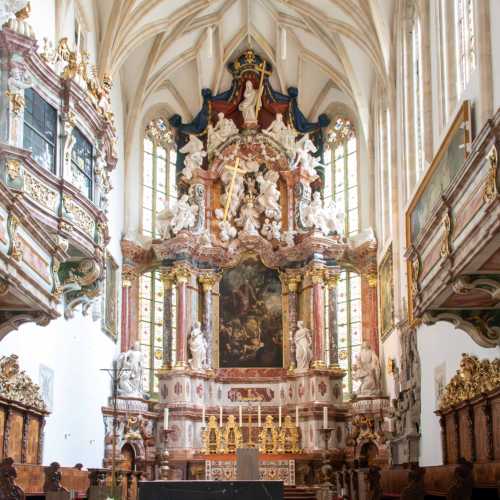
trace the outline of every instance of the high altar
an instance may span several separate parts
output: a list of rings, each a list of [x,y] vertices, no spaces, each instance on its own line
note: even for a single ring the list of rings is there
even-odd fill
[[[339,463],[348,438],[348,406],[343,402],[342,379],[345,373],[338,366],[336,315],[336,287],[341,269],[352,268],[361,274],[363,309],[363,337],[377,353],[376,243],[371,235],[345,238],[341,213],[321,199],[323,130],[330,121],[323,114],[316,123],[309,122],[298,108],[296,88],[290,88],[287,95],[275,91],[269,82],[273,66],[249,49],[227,67],[234,77],[230,89],[216,96],[204,89],[202,109],[191,123],[184,124],[177,114],[170,119],[178,149],[179,200],[158,214],[160,237],[147,249],[131,241],[123,241],[126,278],[123,291],[123,352],[133,344],[138,275],[151,269],[160,269],[163,286],[163,367],[156,373],[159,383],[159,401],[145,401],[140,394],[122,393],[118,401],[119,419],[117,457],[122,462],[134,454],[135,466],[151,478],[166,477],[176,479],[233,478],[235,450],[241,446],[259,447],[261,456],[261,475],[269,479],[281,478],[293,485],[296,477],[314,472],[309,465],[320,462],[325,447]],[[112,463],[112,408],[104,409],[107,428],[105,465]],[[262,471],[271,462],[271,475]]]

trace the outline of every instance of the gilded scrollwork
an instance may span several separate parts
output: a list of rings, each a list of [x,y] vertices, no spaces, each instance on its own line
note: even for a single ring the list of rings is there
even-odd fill
[[[20,370],[20,368],[17,355],[13,354],[9,356],[4,356],[0,358],[0,396],[6,399],[14,401],[43,412],[46,412],[46,406],[41,396],[39,386],[35,384],[25,372]]]
[[[24,191],[26,195],[50,210],[55,212],[58,195],[57,193],[42,183],[35,177],[25,172],[24,181]]]
[[[489,166],[487,176],[484,187],[483,196],[483,200],[485,203],[489,203],[497,197],[498,193],[497,181],[498,169],[498,157],[497,150],[495,146],[493,146],[488,155]]]
[[[63,202],[64,208],[67,214],[71,216],[76,226],[84,232],[91,237],[94,237],[95,226],[95,222],[91,215],[77,204],[72,196],[68,195],[63,195]]]
[[[476,356],[463,353],[459,369],[446,386],[442,395],[439,406],[440,410],[445,410],[458,404],[465,401],[469,401],[483,394],[488,393],[496,389],[500,386],[500,358],[496,358],[491,361],[487,359],[481,360]]]
[[[443,216],[441,224],[442,226],[442,236],[440,254],[444,258],[449,256],[451,252],[451,238],[452,226],[450,210],[448,208]]]
[[[6,165],[6,169],[7,175],[10,181],[16,181],[22,174],[21,163],[19,160],[13,159],[7,159],[5,163]]]

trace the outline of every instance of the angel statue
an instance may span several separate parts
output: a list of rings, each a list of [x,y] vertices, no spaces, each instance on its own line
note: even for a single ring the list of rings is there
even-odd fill
[[[270,170],[263,175],[260,172],[257,176],[256,179],[259,184],[260,193],[257,199],[258,204],[265,212],[266,217],[276,219],[280,219],[281,215],[281,209],[279,201],[280,197],[280,193],[277,187],[277,182],[279,178],[279,173],[272,170]]]
[[[190,140],[179,150],[181,153],[186,154],[184,161],[184,167],[181,172],[183,176],[187,179],[192,179],[193,172],[196,168],[200,168],[202,166],[203,160],[207,153],[203,149],[203,143],[197,136],[189,134]]]
[[[337,207],[333,200],[329,201],[325,206],[321,198],[321,193],[317,191],[313,193],[313,198],[310,204],[303,209],[303,213],[304,223],[308,226],[318,229],[326,236],[333,233],[341,235],[343,233],[344,223],[344,215]]]
[[[144,355],[141,349],[139,342],[136,342],[128,351],[120,354],[116,361],[118,372],[121,374],[118,382],[118,395],[127,396],[144,397],[143,375],[144,365]]]
[[[208,149],[211,150],[215,148],[222,143],[229,137],[233,135],[238,133],[238,129],[233,120],[225,117],[224,112],[219,112],[217,116],[218,116],[218,123],[214,126],[211,124],[208,125]]]
[[[198,206],[194,205],[190,205],[187,194],[183,194],[180,199],[175,202],[172,206],[166,206],[157,216],[157,225],[161,238],[166,239],[178,233],[183,229],[189,229],[195,226],[196,219],[196,215],[198,211]]]
[[[311,154],[316,153],[317,149],[307,133],[303,138],[295,144],[297,148],[295,160],[292,162],[291,167],[292,170],[296,168],[300,165],[306,173],[312,176],[316,176],[315,167],[322,165],[318,159]]]

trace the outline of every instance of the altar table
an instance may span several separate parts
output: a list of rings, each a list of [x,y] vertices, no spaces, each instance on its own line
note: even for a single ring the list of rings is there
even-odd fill
[[[258,499],[275,500],[283,500],[284,489],[282,481],[141,481],[139,484],[139,500],[254,500]]]

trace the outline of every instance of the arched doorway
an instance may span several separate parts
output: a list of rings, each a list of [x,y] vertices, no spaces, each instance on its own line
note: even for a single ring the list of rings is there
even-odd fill
[[[370,441],[365,443],[361,446],[359,458],[360,467],[367,468],[375,465],[378,455],[378,447],[372,442]]]
[[[131,471],[135,469],[135,453],[132,446],[128,442],[121,448],[121,461],[120,465],[122,469]]]

